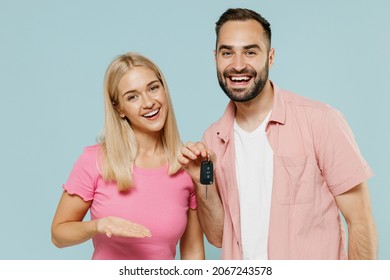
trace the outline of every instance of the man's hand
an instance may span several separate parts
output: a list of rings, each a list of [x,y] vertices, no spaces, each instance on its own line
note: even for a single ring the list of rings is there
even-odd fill
[[[185,146],[181,150],[181,154],[178,156],[178,160],[181,165],[186,171],[196,184],[200,184],[199,179],[200,181],[200,174],[201,162],[208,158],[213,162],[215,167],[216,157],[214,152],[206,148],[205,144],[202,142],[197,142],[195,143],[191,142],[187,142]]]

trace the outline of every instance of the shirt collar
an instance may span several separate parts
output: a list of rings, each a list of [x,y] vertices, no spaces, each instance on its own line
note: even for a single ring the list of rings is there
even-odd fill
[[[273,89],[274,94],[272,112],[269,120],[271,123],[271,121],[279,123],[284,124],[286,119],[286,113],[285,100],[283,95],[283,91],[275,84],[271,81],[271,82]]]
[[[273,98],[273,103],[272,112],[270,117],[269,122],[275,122],[283,124],[285,123],[286,116],[285,101],[283,96],[283,92],[277,85],[270,81],[273,88],[274,97]],[[233,101],[230,101],[226,108],[224,113],[219,122],[219,127],[218,125],[217,133],[220,138],[226,142],[229,140],[233,126],[235,115],[236,107]]]

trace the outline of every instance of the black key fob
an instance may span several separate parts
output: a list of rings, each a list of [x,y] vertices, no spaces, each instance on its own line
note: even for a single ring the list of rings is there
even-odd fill
[[[204,185],[209,185],[213,183],[214,176],[213,171],[213,162],[209,160],[204,160],[206,161],[202,161],[201,165],[200,176],[200,183]]]

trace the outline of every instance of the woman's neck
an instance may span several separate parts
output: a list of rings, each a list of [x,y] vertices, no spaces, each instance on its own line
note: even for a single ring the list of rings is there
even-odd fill
[[[137,142],[138,142],[137,153],[135,160],[135,165],[142,168],[157,168],[162,166],[166,164],[167,160],[164,148],[162,143],[160,134],[152,134],[154,135],[146,134],[136,134]]]

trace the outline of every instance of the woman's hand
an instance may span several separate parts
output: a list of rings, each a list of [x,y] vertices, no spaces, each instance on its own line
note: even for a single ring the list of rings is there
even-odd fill
[[[115,217],[105,217],[97,221],[97,229],[98,233],[107,235],[109,237],[113,236],[122,237],[143,238],[147,237],[151,237],[151,233],[148,229],[143,226],[121,218]]]
[[[98,220],[84,221],[83,220],[92,203],[92,200],[86,201],[78,195],[71,195],[64,191],[59,203],[57,210],[52,223],[52,241],[54,245],[60,248],[76,245],[84,242],[92,238],[97,234],[104,234],[110,237],[114,236],[133,237],[137,238],[150,237],[151,235],[150,231],[143,226],[136,224],[124,219],[116,217],[106,217]]]

